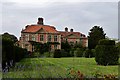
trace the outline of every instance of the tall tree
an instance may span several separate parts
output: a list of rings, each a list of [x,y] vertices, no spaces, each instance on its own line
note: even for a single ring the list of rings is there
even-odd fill
[[[119,58],[120,56],[120,43],[119,41],[116,45],[117,48],[119,53]]]
[[[25,49],[23,49],[14,45],[14,44],[17,40],[17,37],[8,33],[3,33],[5,34],[1,34],[0,37],[0,41],[2,41],[2,43],[0,43],[0,48],[2,51],[2,68],[4,69],[6,65],[6,61],[8,64],[9,65],[10,65],[10,61],[16,62],[22,60],[20,59],[24,58],[27,53],[27,50]]]
[[[2,34],[2,38],[4,38],[4,39],[13,41],[14,43],[18,41],[17,37],[13,35],[6,32],[7,33]]]
[[[95,26],[91,29],[90,30],[88,38],[88,48],[90,49],[94,49],[98,43],[99,40],[104,39],[105,39],[105,35],[106,35],[104,32],[102,27],[98,26]]]

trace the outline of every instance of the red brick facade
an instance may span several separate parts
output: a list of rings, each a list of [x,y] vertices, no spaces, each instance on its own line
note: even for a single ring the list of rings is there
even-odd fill
[[[74,45],[75,44],[79,43],[84,47],[88,47],[88,41],[87,37],[83,34],[79,32],[73,32],[73,28],[72,30],[71,28],[69,32],[67,27],[66,26],[65,31],[59,31],[61,35],[61,41],[63,42],[67,40],[69,43]]]
[[[79,43],[81,42],[84,47],[87,47],[87,37],[83,34],[82,34],[79,32],[73,32],[73,29],[70,30],[70,32],[68,32],[68,28],[65,28],[65,31],[57,31],[55,27],[54,26],[44,25],[43,20],[43,18],[38,18],[38,21],[36,25],[27,25],[21,32],[21,37],[18,43],[19,43],[19,46],[23,48],[26,48],[27,50],[32,52],[34,47],[34,45],[33,47],[29,41],[41,42],[42,43],[52,42],[56,42],[60,43],[56,45],[51,45],[51,49],[53,50],[57,49],[61,49],[61,42],[67,40],[70,44],[73,43],[71,44]]]

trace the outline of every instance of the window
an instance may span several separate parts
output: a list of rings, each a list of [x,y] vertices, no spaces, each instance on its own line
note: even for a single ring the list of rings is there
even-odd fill
[[[54,45],[54,49],[57,49],[57,45]]]
[[[71,41],[70,44],[74,44],[75,43]]]
[[[76,45],[78,43],[76,40]]]
[[[51,42],[51,35],[48,35],[48,42]]]
[[[57,41],[57,35],[54,35],[54,41]]]
[[[25,37],[25,41],[29,41],[29,34],[26,34]]]
[[[32,35],[32,41],[35,41],[35,37],[36,36]]]
[[[44,36],[42,35],[40,35],[40,41],[43,41],[44,40]]]

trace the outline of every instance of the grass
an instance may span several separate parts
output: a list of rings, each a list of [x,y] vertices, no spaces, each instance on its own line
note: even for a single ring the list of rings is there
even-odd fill
[[[60,77],[65,78],[67,77],[67,72],[68,68],[74,68],[74,70],[81,70],[79,71],[85,75],[85,76],[90,77],[91,77],[97,72],[101,74],[113,74],[118,75],[118,68],[117,64],[116,66],[104,66],[96,65],[96,63],[94,59],[95,58],[26,58],[22,60],[16,64],[15,68],[10,69],[10,72],[6,73],[3,74],[3,77],[6,78],[62,78]]]

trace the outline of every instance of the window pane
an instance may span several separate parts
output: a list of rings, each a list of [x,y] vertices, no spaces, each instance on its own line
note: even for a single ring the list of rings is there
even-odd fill
[[[26,34],[25,37],[25,41],[29,41],[29,34]]]
[[[36,36],[32,35],[32,41],[35,41],[35,37]]]
[[[43,41],[44,40],[44,36],[42,35],[40,35],[40,41]]]
[[[51,42],[51,35],[48,35],[48,42]]]
[[[54,45],[54,49],[57,49],[57,45]]]
[[[54,36],[54,41],[57,41],[57,35]]]

